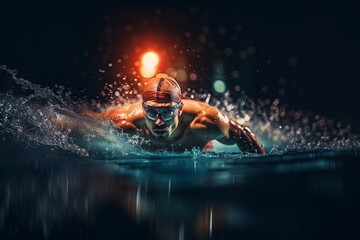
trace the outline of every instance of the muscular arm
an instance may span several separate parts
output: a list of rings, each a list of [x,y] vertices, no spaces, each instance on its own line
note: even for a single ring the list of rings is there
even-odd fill
[[[97,113],[89,111],[86,111],[82,113],[82,115],[87,116],[89,116],[96,119],[108,119],[118,127],[123,131],[121,132],[133,134],[138,132],[141,129],[138,129],[134,123],[134,119],[139,118],[139,117],[142,113],[143,112],[139,111],[138,112],[139,106],[135,105],[129,105],[131,106],[113,108],[103,113]]]
[[[206,132],[206,137],[210,140],[217,140],[222,143],[228,145],[236,144],[242,152],[247,152],[252,153],[265,154],[265,151],[263,147],[257,139],[255,135],[251,132],[249,128],[243,126],[235,120],[226,115],[216,108],[211,106],[207,106],[203,112],[198,114],[191,125],[192,129],[197,130],[206,130],[201,132],[202,134]]]
[[[219,142],[226,144],[234,144],[234,143],[239,147],[241,151],[252,153],[265,154],[265,151],[263,147],[257,139],[255,135],[251,132],[249,128],[243,126],[237,122],[231,119],[228,125],[228,129],[225,128],[225,131],[228,131],[228,136],[224,136],[223,138],[219,139],[218,138]]]

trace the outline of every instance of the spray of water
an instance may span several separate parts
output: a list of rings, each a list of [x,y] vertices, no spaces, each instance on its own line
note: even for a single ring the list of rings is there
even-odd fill
[[[146,140],[137,135],[131,136],[124,135],[109,121],[101,121],[80,115],[84,105],[71,100],[71,92],[62,87],[57,91],[31,82],[25,79],[17,77],[17,72],[9,69],[4,66],[0,66],[0,70],[5,71],[16,84],[21,87],[23,92],[30,93],[23,96],[17,96],[10,91],[0,94],[0,130],[3,136],[8,135],[28,146],[39,144],[57,147],[70,151],[81,156],[89,156],[111,158],[122,156],[151,156],[158,153],[150,153],[138,148],[139,143]],[[269,154],[282,154],[294,151],[299,152],[319,150],[340,150],[359,149],[360,145],[359,138],[351,133],[351,126],[345,126],[341,123],[309,111],[294,110],[287,107],[277,99],[272,100],[250,99],[244,92],[240,98],[233,100],[228,91],[220,98],[215,98],[210,94],[187,88],[182,97],[206,102],[216,107],[250,128],[264,145]],[[101,104],[99,100],[91,100],[89,105],[102,111],[109,107],[125,105],[139,100],[141,97],[137,88],[141,83],[134,79],[124,78],[111,84],[106,84],[100,93],[100,97],[106,98],[106,104]],[[229,148],[219,144],[215,144],[217,153],[228,149],[233,152],[238,151],[235,145]],[[202,154],[199,149],[194,149],[184,153],[195,157]],[[71,125],[71,128],[56,124],[57,120]],[[168,157],[179,154],[167,153]]]
[[[231,98],[229,92],[225,92],[222,98],[212,98],[207,94],[195,94],[193,90],[188,89],[186,94],[191,98],[206,101],[222,110],[234,118],[239,122],[248,126],[265,146],[269,154],[283,154],[289,152],[297,152],[327,150],[351,150],[358,149],[360,145],[359,137],[352,133],[350,124],[345,126],[341,123],[307,110],[296,110],[292,109],[278,99],[271,100],[267,99],[266,100],[258,99],[256,101],[250,98],[243,92],[240,98],[235,101]]]
[[[320,151],[323,150],[351,150],[358,149],[360,145],[359,137],[355,135],[351,132],[351,126],[338,122],[309,110],[301,110],[293,109],[285,104],[279,99],[253,99],[247,96],[245,92],[241,92],[241,96],[235,100],[231,98],[229,91],[225,92],[221,98],[216,98],[206,91],[188,88],[183,93],[184,98],[192,99],[206,102],[218,108],[235,119],[239,122],[249,127],[264,145],[269,154],[283,154],[289,152]],[[121,80],[105,85],[99,97],[107,100],[103,106],[97,101],[92,101],[100,108],[105,108],[108,106],[116,106],[128,104],[134,101],[138,101],[142,98],[136,87],[141,87],[141,83],[136,79],[128,79],[125,75]],[[229,147],[221,144],[215,141],[215,151],[220,152],[228,151],[233,152],[239,151],[236,146]]]
[[[141,154],[141,151],[135,150],[136,142],[142,140],[135,137],[128,137],[116,130],[115,126],[110,121],[100,121],[87,117],[81,115],[81,106],[70,99],[70,93],[69,91],[62,95],[53,91],[49,88],[33,83],[25,79],[17,77],[17,72],[0,65],[0,70],[6,71],[14,82],[25,92],[31,92],[25,96],[16,96],[11,90],[4,93],[0,93],[0,131],[2,136],[8,136],[27,147],[32,147],[39,144],[51,146],[70,151],[81,156],[105,157],[105,158],[132,154],[136,153]]]

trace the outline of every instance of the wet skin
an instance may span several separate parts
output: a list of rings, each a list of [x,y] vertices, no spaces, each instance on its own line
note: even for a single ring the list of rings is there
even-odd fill
[[[148,118],[141,102],[136,103],[125,106],[112,108],[103,113],[97,113],[87,112],[83,114],[97,118],[109,119],[121,129],[124,133],[133,134],[138,134],[147,140],[142,147],[152,150],[163,150],[180,151],[190,150],[194,147],[203,149],[210,140],[217,140],[223,144],[230,145],[236,144],[242,152],[265,154],[265,150],[250,130],[222,112],[218,109],[206,103],[185,99],[181,107],[175,110],[173,118],[166,121],[162,118],[161,113],[157,115],[156,121]],[[151,106],[158,107],[167,107],[172,103],[162,103],[150,102]]]

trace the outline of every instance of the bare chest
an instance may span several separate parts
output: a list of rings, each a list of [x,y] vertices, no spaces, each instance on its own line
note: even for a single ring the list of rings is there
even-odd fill
[[[200,137],[190,132],[188,132],[188,133],[174,140],[164,141],[160,141],[155,139],[150,136],[144,136],[150,141],[147,141],[146,146],[143,147],[153,150],[165,150],[178,152],[182,152],[187,150],[191,151],[194,148],[199,148],[200,150],[203,149],[208,142],[209,141],[205,139],[207,138]]]

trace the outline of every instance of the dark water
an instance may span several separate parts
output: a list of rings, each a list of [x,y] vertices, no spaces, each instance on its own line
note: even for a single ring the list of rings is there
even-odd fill
[[[0,239],[218,239],[360,239],[360,187],[360,158],[359,151],[323,151],[270,155],[263,157],[246,157],[237,153],[215,154],[193,154],[168,156],[160,154],[142,158],[128,157],[120,159],[104,160],[79,157],[69,152],[47,147],[24,148],[12,146],[9,150],[2,150],[0,165]]]
[[[0,239],[219,239],[360,239],[360,188],[359,137],[353,134],[350,127],[317,114],[283,109],[277,100],[267,103],[249,101],[250,108],[240,109],[241,103],[235,103],[225,94],[224,101],[213,99],[212,104],[235,115],[238,121],[249,126],[263,143],[268,155],[264,156],[243,156],[236,147],[215,146],[213,153],[203,153],[196,149],[182,154],[170,153],[149,153],[139,148],[137,144],[143,140],[138,136],[124,136],[109,122],[100,122],[84,117],[77,113],[78,102],[72,100],[68,92],[38,85],[26,79],[17,77],[15,71],[0,66],[17,87],[21,87],[20,91],[8,90],[0,95]],[[74,124],[75,128],[55,128],[51,119],[61,117]]]
[[[173,8],[159,6],[149,9],[135,3],[133,8],[121,5],[37,4],[29,0],[29,5],[5,4],[2,11],[0,69],[0,239],[250,239],[360,239],[359,163],[360,137],[354,135],[353,128],[359,133],[358,109],[359,95],[356,45],[357,35],[353,28],[357,8],[347,5],[295,5],[290,8],[276,4],[236,7],[223,5],[188,7],[185,3]],[[132,63],[139,60],[133,50],[140,47],[145,51],[145,45],[139,44],[148,37],[143,34],[145,29],[153,37],[164,40],[161,49],[168,53],[165,66],[177,66],[179,58],[186,60],[180,68],[198,75],[198,81],[184,82],[183,97],[203,101],[215,106],[251,129],[263,144],[269,154],[265,157],[245,156],[234,152],[236,147],[222,153],[205,154],[195,151],[184,154],[150,154],[137,147],[140,137],[126,138],[109,122],[99,123],[79,115],[77,110],[81,107],[101,108],[126,103],[139,93]],[[222,96],[210,91],[219,59],[224,65],[224,76],[228,89]],[[53,126],[51,119],[62,117],[75,124],[82,135],[78,136],[70,128],[59,129]],[[61,85],[73,86],[69,90]]]

